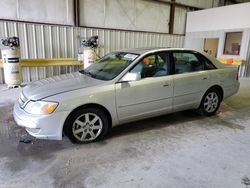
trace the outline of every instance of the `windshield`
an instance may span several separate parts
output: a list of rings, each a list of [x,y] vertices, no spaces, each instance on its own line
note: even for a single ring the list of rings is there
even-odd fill
[[[93,64],[87,68],[83,71],[79,71],[82,73],[90,76],[97,79],[104,80],[111,80],[115,78],[117,76],[132,62],[139,56],[138,54],[134,54],[126,52],[113,52],[108,54],[102,58],[97,62]]]

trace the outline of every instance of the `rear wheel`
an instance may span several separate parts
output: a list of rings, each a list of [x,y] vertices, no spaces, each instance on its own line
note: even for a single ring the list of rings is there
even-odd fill
[[[210,116],[216,114],[216,113],[220,106],[221,100],[221,94],[217,89],[213,88],[211,89],[209,89],[205,94],[202,99],[200,106],[198,110],[202,115]]]
[[[98,109],[94,108],[89,108],[85,109],[82,109],[78,110],[71,115],[65,125],[64,130],[65,133],[68,138],[74,143],[87,143],[99,140],[103,138],[107,133],[109,128],[108,123],[108,119],[105,113],[102,111]]]

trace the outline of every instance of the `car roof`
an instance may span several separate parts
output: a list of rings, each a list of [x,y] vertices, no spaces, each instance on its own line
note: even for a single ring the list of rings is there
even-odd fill
[[[141,55],[149,52],[161,51],[165,51],[166,49],[166,51],[177,50],[192,50],[193,52],[193,49],[178,48],[162,47],[150,47],[148,48],[142,48],[126,49],[118,50],[118,52],[125,52],[139,54]]]
[[[155,51],[163,49],[167,49],[169,48],[164,48],[160,47],[162,48],[156,47],[152,47],[148,48],[141,48],[127,49],[122,49],[117,51],[132,53],[139,54],[143,54],[151,51]]]

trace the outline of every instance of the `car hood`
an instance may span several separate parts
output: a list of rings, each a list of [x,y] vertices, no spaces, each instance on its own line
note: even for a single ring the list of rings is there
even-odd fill
[[[78,72],[74,72],[74,73],[67,74],[56,76],[55,76],[37,81],[31,83],[25,87],[23,89],[23,93],[26,98],[33,100],[39,100],[53,95],[83,88],[90,87],[102,84],[106,81],[104,81],[92,78],[88,76]]]

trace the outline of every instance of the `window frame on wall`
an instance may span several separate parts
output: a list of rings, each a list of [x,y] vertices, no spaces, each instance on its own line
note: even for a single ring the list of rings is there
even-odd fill
[[[243,35],[243,31],[236,31],[232,32],[226,32],[225,35],[224,47],[223,51],[223,55],[234,55],[236,56],[240,55],[242,43]],[[226,53],[226,49],[227,45],[228,34],[236,34],[237,33],[241,33],[241,35],[240,44],[238,49],[238,53],[232,53],[232,50],[230,50],[230,53]]]

